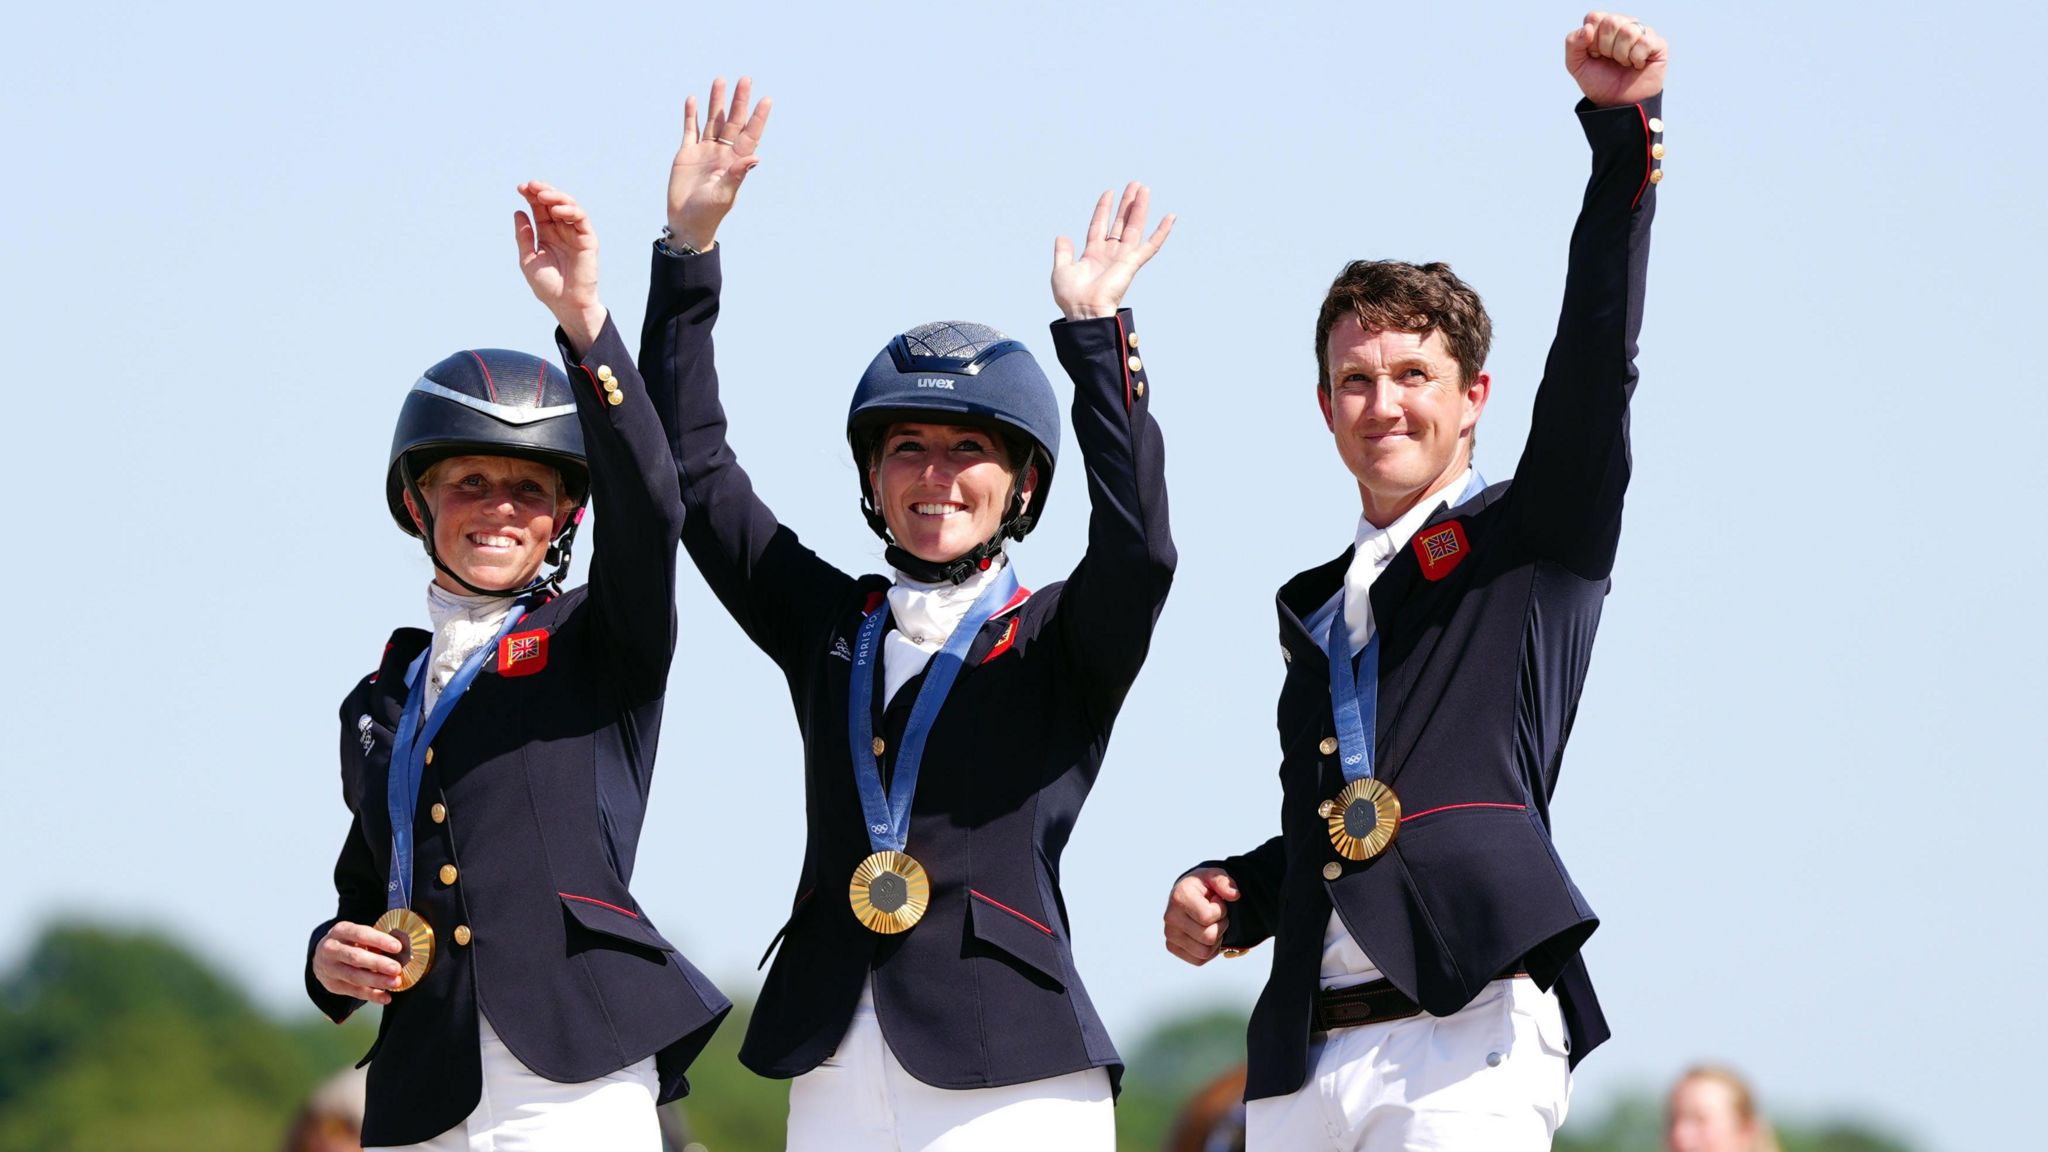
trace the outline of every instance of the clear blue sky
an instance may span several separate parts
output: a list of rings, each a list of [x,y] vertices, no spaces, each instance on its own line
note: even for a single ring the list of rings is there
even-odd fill
[[[1269,954],[1192,970],[1160,949],[1158,916],[1169,882],[1188,863],[1255,844],[1277,827],[1274,586],[1346,545],[1358,507],[1313,408],[1312,314],[1330,275],[1351,256],[1446,258],[1484,293],[1499,326],[1478,463],[1494,478],[1512,472],[1559,297],[1566,239],[1587,165],[1560,43],[1581,12],[1563,5],[681,6],[140,6],[67,3],[17,11],[0,99],[11,194],[3,244],[17,596],[7,627],[0,959],[17,956],[48,916],[82,912],[157,922],[238,971],[267,1003],[296,1009],[303,935],[332,908],[327,872],[347,824],[335,773],[336,704],[397,625],[421,622],[427,564],[386,518],[378,486],[397,401],[419,369],[463,345],[548,349],[549,324],[512,264],[513,185],[539,176],[580,194],[604,237],[607,301],[635,331],[683,95],[746,69],[778,103],[761,167],[728,225],[722,363],[737,449],[782,517],[844,568],[877,569],[840,430],[851,383],[888,335],[928,318],[980,319],[1017,333],[1048,361],[1050,238],[1082,229],[1097,191],[1140,176],[1182,223],[1132,292],[1168,449],[1181,576],[1065,868],[1081,971],[1126,1044],[1161,1013],[1252,1000]],[[1587,950],[1618,1037],[1580,1070],[1580,1109],[1708,1055],[1748,1068],[1776,1107],[1881,1115],[1946,1152],[2017,1146],[2036,1087],[2044,995],[2041,533],[2028,479],[2048,428],[2035,348],[2042,310],[2037,6],[1722,4],[1642,8],[1675,50],[1624,549],[1554,814],[1563,855],[1605,923]],[[737,995],[783,914],[800,860],[785,834],[801,801],[795,729],[781,682],[685,569],[680,652],[636,889],[667,932]],[[1030,583],[1063,577],[1084,540],[1079,478],[1017,558]],[[716,917],[693,904],[686,876],[741,861],[745,899]]]

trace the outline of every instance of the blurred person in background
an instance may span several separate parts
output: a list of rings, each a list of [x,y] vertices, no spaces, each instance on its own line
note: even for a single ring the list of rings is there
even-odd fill
[[[360,1134],[364,1110],[366,1075],[362,1069],[350,1068],[335,1074],[314,1089],[292,1120],[283,1145],[283,1152],[361,1152]]]
[[[1779,1145],[1769,1124],[1760,1116],[1752,1090],[1742,1077],[1730,1068],[1716,1065],[1698,1065],[1686,1071],[1675,1084],[1667,1101],[1666,1152],[1779,1152]]]

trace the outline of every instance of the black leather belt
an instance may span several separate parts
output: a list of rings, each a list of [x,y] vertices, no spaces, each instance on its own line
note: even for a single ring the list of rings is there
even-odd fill
[[[1423,1008],[1393,986],[1389,980],[1381,979],[1358,985],[1321,991],[1313,1005],[1310,1032],[1319,1034],[1338,1028],[1353,1027],[1411,1018],[1423,1012]],[[1497,979],[1527,976],[1526,972],[1518,968],[1501,974]]]

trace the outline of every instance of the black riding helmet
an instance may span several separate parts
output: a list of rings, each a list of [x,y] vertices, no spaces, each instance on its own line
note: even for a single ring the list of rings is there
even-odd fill
[[[387,506],[402,531],[420,538],[433,565],[470,591],[482,595],[512,595],[543,586],[558,590],[568,571],[572,541],[590,485],[581,427],[567,377],[544,360],[521,352],[478,348],[455,353],[429,368],[413,385],[402,406],[390,450],[386,479]],[[431,510],[418,486],[419,479],[437,461],[460,455],[515,456],[556,467],[575,512],[563,519],[545,559],[555,571],[522,588],[488,589],[474,586],[449,569],[435,551]],[[410,492],[428,530],[422,535],[404,505],[405,492]]]
[[[885,554],[891,565],[919,580],[962,582],[1003,552],[1005,538],[1022,540],[1042,516],[1050,490],[1060,439],[1060,420],[1056,398],[1047,378],[1023,344],[986,325],[962,322],[937,322],[920,325],[893,338],[873,360],[857,386],[848,415],[847,433],[859,476],[862,511],[871,528],[889,545]],[[942,422],[990,426],[1006,439],[1020,438],[1030,446],[1025,458],[1013,461],[1019,478],[1036,466],[1039,479],[1028,514],[1014,497],[995,536],[949,564],[935,564],[912,555],[895,543],[877,506],[868,476],[870,444],[891,424],[901,422]]]

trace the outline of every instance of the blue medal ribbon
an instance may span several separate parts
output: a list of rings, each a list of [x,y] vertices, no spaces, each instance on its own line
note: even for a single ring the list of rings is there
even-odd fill
[[[439,694],[433,712],[422,719],[425,693],[421,675],[432,652],[431,644],[408,667],[405,678],[408,695],[394,739],[387,781],[387,810],[392,828],[393,846],[387,896],[387,909],[409,908],[411,901],[415,811],[425,768],[425,752],[488,659],[528,611],[525,602],[515,603],[493,640],[470,655]]]
[[[1345,589],[1340,587],[1336,609],[1324,644],[1330,667],[1330,687],[1342,775],[1347,783],[1374,777],[1377,684],[1379,668],[1379,631],[1377,625],[1355,662],[1350,650],[1345,614]],[[1470,482],[1452,506],[1462,505],[1485,489],[1485,481],[1475,468]]]
[[[886,599],[863,623],[858,633],[849,696],[849,727],[856,782],[873,851],[903,851],[907,842],[912,802],[926,740],[947,695],[965,664],[965,656],[984,625],[1017,594],[1019,585],[1012,566],[1006,565],[983,591],[926,667],[924,682],[911,709],[898,752],[891,787],[883,787],[879,758],[873,752],[874,667],[890,613]]]

